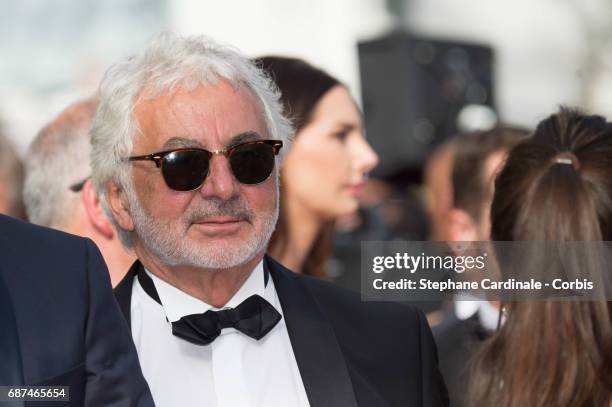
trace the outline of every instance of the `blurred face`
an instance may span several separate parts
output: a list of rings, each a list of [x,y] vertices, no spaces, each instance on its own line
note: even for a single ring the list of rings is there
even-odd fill
[[[135,248],[153,255],[170,265],[220,269],[233,267],[245,263],[264,251],[275,225],[278,214],[277,183],[276,169],[266,181],[255,185],[240,184],[231,172],[227,158],[217,154],[210,162],[210,173],[201,187],[195,191],[181,192],[170,189],[166,184],[159,169],[152,161],[132,161],[133,191],[127,191],[130,220],[135,231]],[[181,90],[139,103],[134,111],[143,135],[135,138],[132,155],[142,155],[184,147],[199,147],[211,151],[225,149],[244,141],[267,138],[267,129],[257,101],[247,89],[234,90],[227,82],[220,81],[216,84],[198,88],[189,92]]]
[[[379,159],[366,141],[363,135],[361,116],[352,98],[344,86],[338,85],[329,90],[319,101],[314,110],[311,121],[298,132],[285,160],[283,168],[283,187],[287,192],[287,199],[314,213],[321,218],[328,219],[354,212],[358,206],[358,196],[364,181],[364,174],[374,168]]]
[[[3,214],[16,217],[21,216],[20,212],[16,209],[15,196],[18,188],[15,187],[11,177],[5,174],[0,174],[0,214]]]
[[[0,213],[10,215],[11,213],[11,206],[9,190],[7,186],[6,187],[5,182],[0,182]],[[3,181],[2,177],[0,177],[0,181],[1,179]]]
[[[449,142],[437,148],[425,167],[425,178],[426,206],[432,230],[430,238],[433,240],[446,240],[450,239],[449,232],[448,214],[453,206],[453,193],[452,176],[454,160],[454,152],[455,148],[453,144]]]
[[[492,154],[487,158],[484,169],[487,191],[487,195],[483,204],[482,215],[479,224],[477,225],[479,238],[481,240],[489,240],[491,228],[490,219],[490,212],[494,191],[494,185],[496,176],[503,168],[508,151],[509,150],[503,149]]]

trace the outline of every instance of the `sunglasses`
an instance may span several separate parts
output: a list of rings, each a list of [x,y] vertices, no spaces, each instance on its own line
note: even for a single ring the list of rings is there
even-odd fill
[[[77,193],[83,190],[85,183],[92,177],[90,176],[87,177],[80,181],[70,185],[69,188],[72,191],[76,193]]]
[[[177,191],[193,191],[202,186],[210,172],[210,161],[214,155],[224,155],[228,160],[233,174],[240,183],[251,185],[260,183],[268,179],[274,169],[275,159],[283,145],[282,141],[276,140],[258,140],[245,142],[223,150],[210,151],[199,148],[182,148],[145,155],[127,157],[127,161],[154,161],[157,168],[160,168],[164,179],[168,187]]]

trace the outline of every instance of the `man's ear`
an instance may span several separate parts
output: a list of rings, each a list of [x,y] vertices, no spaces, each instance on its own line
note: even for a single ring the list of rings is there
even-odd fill
[[[134,231],[134,224],[129,209],[128,199],[125,191],[113,181],[108,181],[106,185],[107,200],[109,208],[115,220],[120,227],[125,230],[130,231]]]
[[[107,239],[112,239],[115,233],[112,226],[103,209],[99,198],[90,179],[84,183],[81,193],[81,197],[89,222],[95,230]]]
[[[478,241],[479,237],[478,233],[477,226],[473,219],[465,210],[454,208],[447,212],[447,219],[449,239],[452,241]]]

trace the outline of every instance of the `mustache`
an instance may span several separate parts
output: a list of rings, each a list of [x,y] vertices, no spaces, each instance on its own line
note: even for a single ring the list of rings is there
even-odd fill
[[[195,207],[189,209],[186,218],[189,223],[199,223],[204,222],[213,217],[226,216],[233,217],[250,222],[254,219],[254,214],[246,202],[237,197],[229,200],[225,200],[214,197],[199,202]]]

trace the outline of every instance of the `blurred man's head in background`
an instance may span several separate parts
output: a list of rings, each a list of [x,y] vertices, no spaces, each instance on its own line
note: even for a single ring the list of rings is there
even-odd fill
[[[24,218],[25,213],[22,200],[23,176],[23,166],[14,145],[5,137],[0,128],[0,213],[19,218]]]
[[[448,212],[446,220],[449,241],[484,241],[490,239],[490,207],[494,190],[494,180],[497,173],[501,170],[506,156],[509,151],[528,136],[529,132],[523,129],[512,127],[498,127],[491,130],[461,134],[454,139],[455,149],[452,170],[452,209]]]
[[[113,286],[121,279],[136,257],[123,248],[111,223],[103,212],[99,199],[93,188],[89,177],[91,173],[89,132],[93,115],[97,107],[97,99],[91,98],[73,104],[67,108],[41,130],[29,148],[26,161],[26,175],[24,191],[24,199],[29,220],[34,223],[90,238],[98,245],[109,268]]]
[[[452,208],[453,200],[452,177],[453,166],[455,150],[455,144],[454,139],[450,139],[436,148],[428,160],[424,168],[425,206],[429,221],[429,239],[439,241],[449,240],[447,233],[447,214]]]

